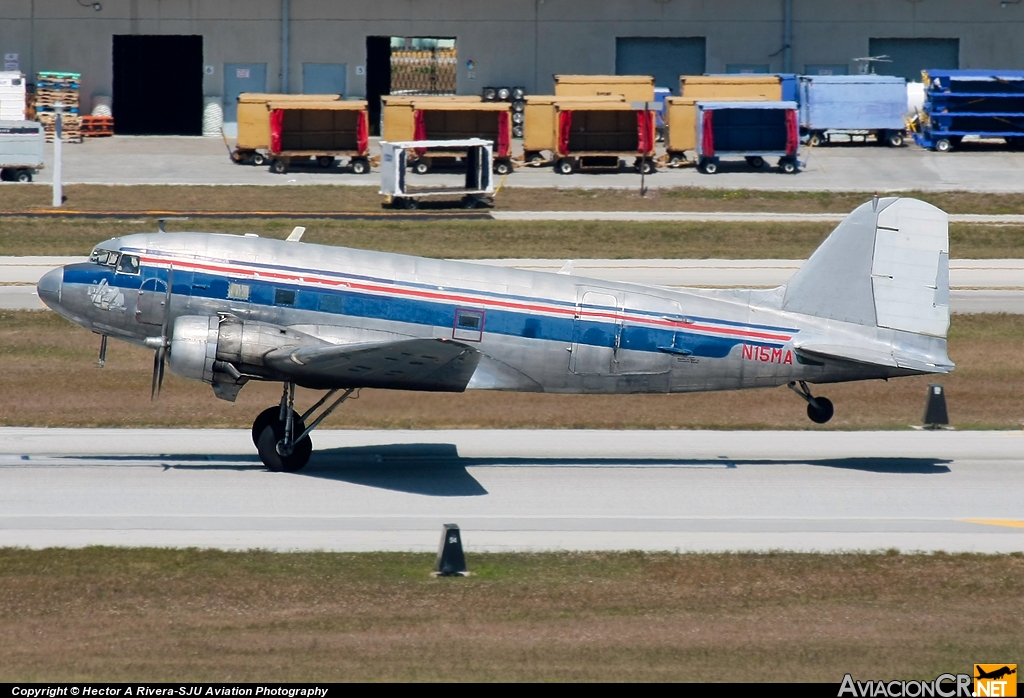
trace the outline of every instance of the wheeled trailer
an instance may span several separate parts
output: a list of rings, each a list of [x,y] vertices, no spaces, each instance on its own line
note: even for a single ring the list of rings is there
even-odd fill
[[[921,72],[925,89],[924,110],[914,134],[915,142],[936,152],[947,152],[959,146],[964,137],[1002,138],[1011,149],[1024,148],[1024,71],[986,70],[927,70]]]
[[[291,165],[298,161],[306,162],[315,159],[318,165],[325,168],[332,166],[338,157],[348,157],[348,165],[354,174],[366,174],[370,173],[368,115],[367,102],[362,100],[350,101],[306,102],[272,102],[267,105],[270,115],[270,171],[280,174],[287,173]]]
[[[397,142],[381,141],[381,188],[379,193],[385,196],[384,205],[392,208],[417,209],[422,198],[455,198],[462,207],[471,209],[490,205],[493,201],[493,143],[482,139],[465,139],[461,140],[428,140]],[[460,187],[419,186],[410,183],[408,176],[409,161],[425,149],[454,154],[466,161],[465,183]]]
[[[799,134],[797,108],[796,102],[786,101],[766,102],[697,102],[696,127],[696,151],[698,168],[705,174],[716,174],[722,158],[744,158],[751,167],[758,169],[765,165],[765,158],[778,158],[779,170],[788,174],[797,173],[800,165],[798,160]]]
[[[598,170],[618,171],[622,160],[633,159],[632,166],[641,174],[652,174],[655,170],[654,158],[656,135],[654,110],[638,109],[626,102],[601,102],[571,103],[555,102],[557,133],[554,151],[554,170],[560,174],[570,174],[577,171]]]
[[[41,123],[32,121],[0,121],[0,181],[21,182],[31,182],[35,174],[44,167],[44,157],[45,135],[44,127]]]
[[[800,76],[800,129],[802,141],[812,146],[817,146],[830,141],[833,135],[841,135],[853,140],[873,138],[880,145],[899,147],[905,144],[906,133],[905,114],[907,101],[906,80],[900,77],[872,75],[836,76]]]
[[[270,115],[267,105],[271,103],[292,102],[298,103],[307,102],[332,102],[340,100],[340,95],[306,95],[251,93],[241,93],[237,99],[237,134],[235,147],[231,151],[231,160],[237,164],[264,166],[269,159],[271,141],[270,130]]]

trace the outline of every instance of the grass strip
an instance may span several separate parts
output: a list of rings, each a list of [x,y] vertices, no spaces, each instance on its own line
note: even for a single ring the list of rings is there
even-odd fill
[[[0,617],[5,633],[0,648],[0,681],[433,681],[813,681],[838,683],[848,671],[859,679],[933,679],[942,672],[967,673],[981,659],[1012,661],[1024,652],[1024,556],[870,553],[831,555],[784,553],[754,554],[587,553],[469,554],[470,578],[431,578],[432,555],[393,553],[360,554],[243,552],[95,547],[82,549],[0,549]]]
[[[516,188],[514,174],[496,198],[496,208],[503,210],[562,211],[585,210],[622,211],[743,211],[799,213],[847,213],[872,198],[874,192],[818,192],[709,189],[694,187],[651,189],[644,198],[631,189]],[[145,211],[149,210],[242,212],[249,211],[380,211],[382,199],[377,186],[315,185],[305,186],[206,186],[152,185],[127,186],[82,184],[65,186],[66,207],[81,210]],[[1001,214],[1024,213],[1024,194],[902,191],[891,195],[915,197],[929,202],[950,213]],[[49,186],[4,186],[0,212],[50,208],[51,198]]]
[[[595,221],[391,221],[281,220],[253,218],[237,220],[168,221],[168,229],[234,233],[251,232],[283,240],[296,224],[308,227],[303,241],[440,258],[654,258],[799,259],[808,257],[835,226],[829,223],[632,222]],[[157,229],[155,220],[146,218],[89,220],[69,218],[43,219],[11,217],[0,219],[0,255],[87,255],[95,244],[110,237]],[[1024,226],[954,224],[950,226],[950,253],[954,259],[1024,257]]]
[[[804,403],[785,388],[674,395],[565,395],[474,391],[458,394],[366,390],[325,421],[325,428],[456,428],[787,429],[899,429],[921,423],[928,383],[939,382],[946,386],[951,422],[960,429],[1019,429],[1024,419],[1024,405],[1019,394],[1024,377],[1021,349],[1024,344],[1024,315],[953,315],[948,353],[957,366],[953,374],[821,386],[817,391],[837,405],[834,419],[825,427],[814,426],[806,417]],[[255,415],[280,399],[278,384],[249,383],[233,404],[216,399],[209,385],[168,375],[160,401],[150,402],[152,351],[115,341],[110,344],[105,369],[94,368],[99,337],[50,312],[0,311],[0,362],[3,366],[4,400],[0,401],[0,426],[144,427],[250,427]],[[298,404],[309,407],[320,395],[299,389]]]

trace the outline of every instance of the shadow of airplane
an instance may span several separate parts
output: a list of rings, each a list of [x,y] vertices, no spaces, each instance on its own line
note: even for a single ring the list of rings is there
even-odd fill
[[[624,457],[605,458],[525,457],[461,457],[455,444],[441,443],[414,443],[332,448],[315,451],[309,464],[295,475],[350,483],[364,486],[436,497],[485,496],[488,492],[467,469],[481,467],[612,467],[635,468],[711,468],[734,469],[740,466],[770,466],[790,463],[882,474],[941,474],[951,472],[947,464],[953,461],[933,458],[883,457],[855,457],[784,461],[767,459],[716,459]],[[256,455],[181,455],[166,454],[147,456],[108,456],[101,459],[112,463],[145,462],[163,465],[165,470],[264,470]],[[97,456],[72,456],[71,459],[97,461]]]

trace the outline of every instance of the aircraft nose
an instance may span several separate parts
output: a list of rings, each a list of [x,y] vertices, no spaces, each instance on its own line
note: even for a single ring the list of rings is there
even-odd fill
[[[48,272],[41,277],[37,284],[37,293],[40,299],[48,306],[53,307],[59,304],[62,286],[63,276],[63,268],[59,267]]]

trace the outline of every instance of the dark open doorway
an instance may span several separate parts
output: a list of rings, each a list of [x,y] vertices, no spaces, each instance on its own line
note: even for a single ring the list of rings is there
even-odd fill
[[[391,36],[369,36],[366,40],[367,59],[366,64],[366,91],[371,135],[380,135],[381,104],[380,97],[390,94],[391,76]]]
[[[201,135],[203,102],[203,37],[198,35],[114,35],[113,40],[113,110],[116,133],[130,135]]]

